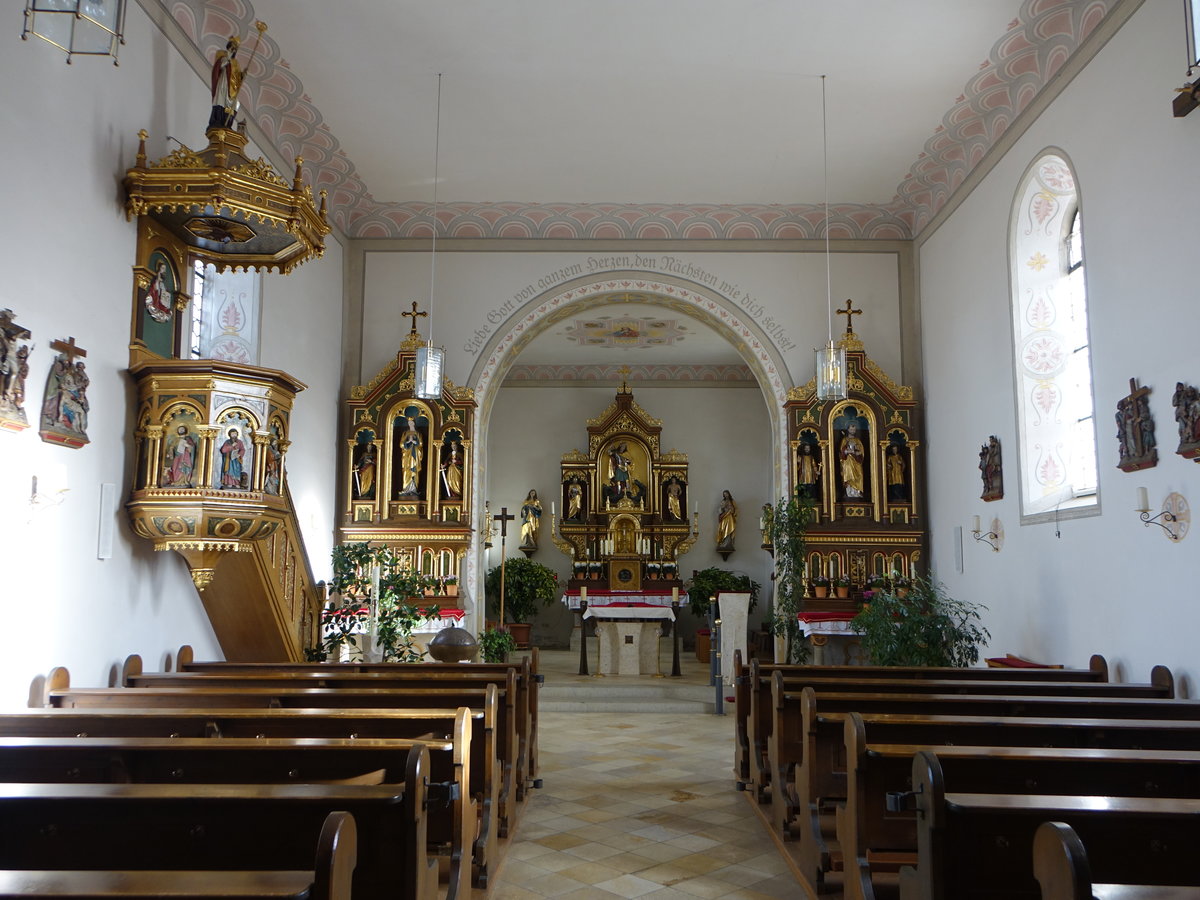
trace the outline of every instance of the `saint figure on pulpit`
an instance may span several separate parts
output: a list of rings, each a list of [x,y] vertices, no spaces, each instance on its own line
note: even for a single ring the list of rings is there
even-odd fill
[[[865,452],[863,444],[858,435],[858,425],[852,422],[848,426],[846,435],[842,441],[839,452],[844,493],[845,499],[861,499],[864,495],[864,466]]]

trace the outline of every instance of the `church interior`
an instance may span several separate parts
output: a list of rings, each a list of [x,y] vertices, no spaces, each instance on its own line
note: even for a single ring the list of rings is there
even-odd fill
[[[11,21],[4,55],[10,211],[61,220],[54,228],[6,227],[9,267],[0,294],[0,492],[5,510],[0,559],[8,580],[2,705],[11,712],[33,705],[59,666],[77,687],[114,685],[129,653],[164,672],[186,644],[198,660],[299,661],[318,643],[337,548],[362,540],[388,546],[435,584],[432,603],[473,635],[493,620],[483,583],[502,559],[533,559],[552,570],[562,593],[684,595],[676,631],[688,653],[709,623],[686,611],[688,580],[701,569],[727,569],[762,586],[748,625],[766,653],[777,588],[768,521],[792,497],[809,503],[808,575],[849,582],[851,610],[877,579],[929,577],[983,610],[984,656],[1014,655],[1083,670],[1100,653],[1115,681],[1141,681],[1154,665],[1170,668],[1179,698],[1197,696],[1200,571],[1188,504],[1200,495],[1196,282],[1162,235],[1194,233],[1197,53],[1189,3],[1172,0],[1014,0],[831,4],[691,2],[303,3],[286,0],[79,0],[84,19],[43,0],[28,0],[23,32]],[[571,653],[580,641],[576,611],[554,598],[533,619],[532,645]],[[63,54],[76,30],[102,48]],[[842,383],[827,393],[828,357]]]

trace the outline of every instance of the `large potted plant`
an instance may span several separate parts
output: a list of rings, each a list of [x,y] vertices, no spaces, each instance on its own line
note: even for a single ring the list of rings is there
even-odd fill
[[[798,617],[806,590],[805,572],[806,532],[815,515],[815,508],[812,497],[796,495],[790,499],[781,499],[774,511],[770,532],[775,568],[774,610],[771,619],[771,629],[781,646],[777,650],[776,661],[783,663],[799,663],[807,660],[809,649],[807,643],[800,640]]]
[[[750,611],[756,607],[761,586],[747,575],[716,567],[711,567],[703,570],[695,571],[685,586],[688,596],[690,611],[702,624],[707,622],[710,598],[714,598],[721,592],[749,593],[751,598],[749,607]],[[696,657],[699,662],[708,662],[711,648],[711,633],[707,627],[700,627],[696,633]]]
[[[990,639],[990,633],[981,623],[980,611],[986,607],[950,597],[943,585],[927,578],[913,578],[906,597],[893,590],[877,591],[851,622],[851,627],[860,634],[863,653],[874,665],[913,666],[966,667],[978,661],[980,644]]]
[[[307,658],[338,661],[344,645],[367,652],[367,645],[373,642],[372,650],[385,662],[417,662],[424,656],[411,635],[423,616],[422,611],[407,601],[418,596],[435,581],[404,565],[391,547],[352,542],[335,546],[331,554],[333,572],[330,587],[340,600],[322,613],[322,639],[319,646],[306,651]]]
[[[519,646],[529,646],[530,621],[540,609],[553,603],[559,592],[557,574],[546,566],[530,558],[521,557],[507,559],[502,566],[496,566],[489,571],[485,579],[485,591],[492,612],[497,616],[501,615],[501,573],[503,569],[504,599],[503,614],[508,621],[501,623],[513,636]]]

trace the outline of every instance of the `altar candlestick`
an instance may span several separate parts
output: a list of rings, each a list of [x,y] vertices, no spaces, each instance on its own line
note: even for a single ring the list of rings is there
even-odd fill
[[[581,604],[587,602],[587,586],[580,586],[580,598]]]

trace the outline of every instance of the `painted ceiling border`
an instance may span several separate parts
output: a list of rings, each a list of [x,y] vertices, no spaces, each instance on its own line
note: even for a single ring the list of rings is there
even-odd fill
[[[1069,60],[1114,9],[1137,0],[1027,0],[961,94],[887,204],[832,204],[830,236],[838,238],[904,240],[921,234],[1023,112],[1063,72]],[[768,240],[817,238],[825,215],[821,205],[711,205],[531,204],[515,202],[438,204],[438,236],[513,239],[727,239]],[[285,159],[303,156],[315,190],[328,190],[330,220],[349,239],[429,237],[433,227],[431,203],[382,203],[375,200],[268,32],[247,74],[243,107],[259,131]],[[231,34],[250,34],[256,14],[248,0],[142,0],[143,7],[157,2],[192,46],[184,55],[210,60]]]

